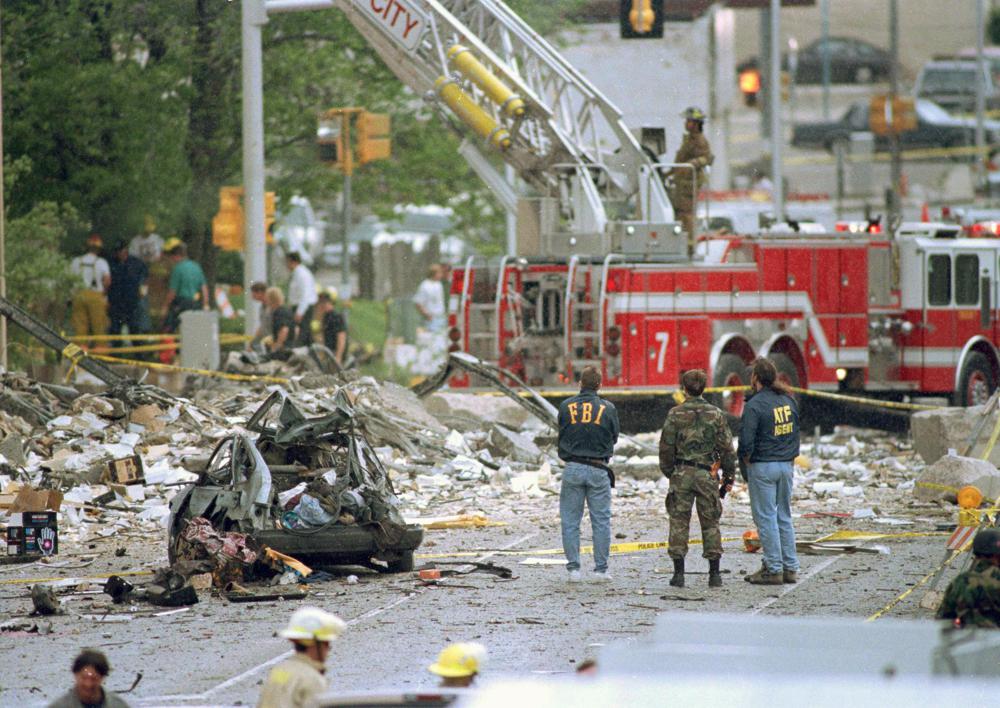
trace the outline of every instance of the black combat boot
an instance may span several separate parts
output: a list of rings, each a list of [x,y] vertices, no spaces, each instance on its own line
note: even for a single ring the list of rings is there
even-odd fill
[[[673,558],[674,573],[669,582],[671,586],[680,588],[684,586],[684,582],[685,562],[684,558]]]
[[[710,588],[715,588],[722,587],[722,579],[720,569],[720,559],[709,559],[709,575],[708,584]]]

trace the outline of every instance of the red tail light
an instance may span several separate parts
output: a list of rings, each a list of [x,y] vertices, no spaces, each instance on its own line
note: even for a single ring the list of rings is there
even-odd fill
[[[621,329],[617,325],[613,325],[608,329],[607,334],[607,338],[612,341],[620,340],[621,334]]]
[[[457,327],[453,327],[449,330],[448,335],[449,339],[453,342],[458,342],[461,338],[461,332]]]
[[[620,345],[616,342],[611,342],[605,346],[605,351],[608,356],[615,357],[619,355],[621,351]]]

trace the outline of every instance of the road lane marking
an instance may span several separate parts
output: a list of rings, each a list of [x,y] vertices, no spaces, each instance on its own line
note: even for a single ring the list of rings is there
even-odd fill
[[[809,580],[817,575],[834,563],[837,560],[843,555],[836,555],[822,561],[809,570],[797,583],[790,585],[777,596],[772,596],[749,612],[750,616],[758,614],[768,607],[803,585]]]
[[[292,655],[293,651],[289,650],[258,665],[244,671],[198,694],[188,694],[153,696],[141,698],[136,696],[135,702],[145,704],[150,702],[165,701],[178,701],[205,700],[222,691],[240,683],[264,670],[268,669]],[[347,621],[347,625],[352,625],[382,614],[403,604],[415,597],[420,596],[424,592],[415,591],[382,607],[373,609]],[[541,533],[537,531],[525,535],[496,550],[488,552],[478,557],[475,562],[483,562],[491,557],[528,541]]]

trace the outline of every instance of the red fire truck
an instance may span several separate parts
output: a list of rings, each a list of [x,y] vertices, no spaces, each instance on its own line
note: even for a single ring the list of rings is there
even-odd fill
[[[997,386],[1000,370],[997,292],[1000,239],[958,238],[957,226],[920,224],[902,227],[894,240],[883,234],[840,232],[827,235],[780,235],[708,237],[698,248],[699,260],[659,263],[613,255],[554,260],[505,259],[494,267],[470,261],[452,280],[450,345],[501,365],[532,385],[546,387],[572,386],[583,366],[593,363],[604,371],[606,389],[651,390],[677,386],[683,370],[703,367],[716,387],[747,384],[746,367],[757,355],[772,358],[785,382],[808,388],[888,395],[946,395],[963,405],[983,403]],[[742,408],[742,394],[726,394],[725,405],[735,414]],[[454,385],[470,385],[468,379],[456,379]]]

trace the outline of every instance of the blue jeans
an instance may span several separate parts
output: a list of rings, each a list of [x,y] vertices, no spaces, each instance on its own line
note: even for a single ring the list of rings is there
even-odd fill
[[[560,496],[560,516],[563,548],[567,559],[567,571],[580,570],[580,524],[583,514],[585,499],[589,509],[592,531],[595,572],[607,572],[611,533],[611,492],[610,481],[606,470],[570,461],[563,472]]]
[[[796,551],[790,504],[792,491],[793,465],[792,461],[752,462],[749,467],[748,482],[752,515],[757,528],[763,552],[763,563],[769,573],[780,573],[784,570],[797,571],[799,567]]]

